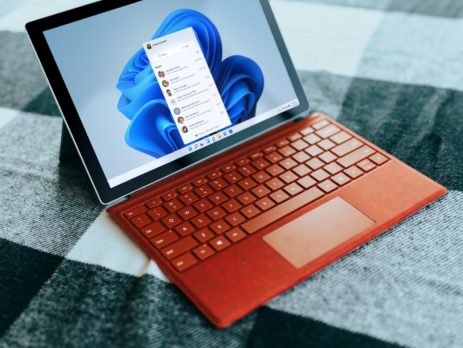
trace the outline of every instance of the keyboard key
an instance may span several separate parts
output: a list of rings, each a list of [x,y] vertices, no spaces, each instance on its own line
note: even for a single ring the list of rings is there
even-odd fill
[[[266,158],[270,163],[274,164],[280,161],[284,158],[283,156],[276,152],[275,152],[266,156]]]
[[[257,184],[252,178],[246,178],[242,180],[237,184],[244,190],[249,190],[258,185]]]
[[[183,237],[188,235],[196,231],[196,230],[189,222],[185,222],[175,227],[175,231]]]
[[[194,233],[193,235],[200,243],[204,243],[211,239],[215,236],[208,228],[204,228]]]
[[[210,224],[211,222],[211,221],[206,215],[202,214],[200,215],[195,217],[191,219],[191,221],[196,228],[200,229]]]
[[[322,169],[318,169],[310,174],[313,178],[320,182],[323,181],[329,177],[331,176],[328,173]]]
[[[139,229],[145,226],[146,226],[152,222],[152,218],[151,220],[150,217],[145,214],[141,214],[130,220],[134,226],[138,228]]]
[[[214,190],[219,191],[228,186],[227,182],[221,178],[218,178],[210,182],[210,185]]]
[[[176,226],[182,222],[182,219],[180,218],[175,214],[172,214],[166,217],[165,217],[161,220],[164,225],[168,228],[172,228],[175,226]]]
[[[266,169],[267,172],[272,176],[277,176],[285,171],[282,167],[277,164],[274,164]]]
[[[336,161],[344,167],[347,168],[360,161],[368,157],[374,153],[374,150],[373,150],[367,146],[363,146],[362,148],[358,149],[351,153],[339,159],[340,160]]]
[[[332,149],[332,152],[341,157],[356,149],[357,149],[363,145],[359,140],[355,139],[352,139]]]
[[[246,206],[250,204],[256,200],[256,197],[250,192],[245,192],[238,196],[237,198],[240,203]]]
[[[281,188],[285,185],[281,180],[277,178],[273,178],[265,183],[266,186],[272,190],[275,191]]]
[[[280,166],[287,170],[288,170],[296,166],[297,166],[298,163],[291,158],[287,158],[278,163]]]
[[[270,196],[270,198],[276,202],[277,204],[282,202],[289,198],[289,195],[287,194],[282,190],[280,190],[273,192]]]
[[[384,163],[388,161],[388,159],[386,157],[379,153],[375,153],[375,154],[369,157],[374,163],[378,165],[382,165]]]
[[[259,209],[253,204],[250,205],[240,210],[241,213],[249,219],[259,214],[260,213],[260,209]]]
[[[249,164],[247,164],[242,167],[238,169],[238,172],[242,175],[246,177],[251,175],[255,173],[256,173],[256,169],[251,165]]]
[[[267,195],[271,192],[267,187],[263,185],[260,185],[253,189],[252,188],[252,192],[259,198],[261,198]]]
[[[316,134],[320,137],[325,139],[339,132],[340,130],[337,126],[333,125],[330,125],[326,127],[316,132]]]
[[[191,236],[188,236],[180,240],[169,245],[169,246],[162,249],[161,252],[168,260],[170,260],[194,248],[198,245],[198,242],[194,240]]]
[[[155,222],[151,224],[142,228],[141,231],[145,237],[150,238],[152,238],[157,235],[165,231],[165,227],[160,223],[159,222]]]
[[[302,164],[301,164],[295,168],[293,168],[293,172],[294,172],[300,177],[302,177],[310,173],[311,171],[306,165]]]
[[[206,197],[214,192],[214,190],[207,184],[204,185],[196,189],[195,192],[198,196],[202,198]]]
[[[150,239],[150,241],[155,247],[159,249],[164,247],[178,240],[180,238],[179,237],[174,231],[170,230],[166,232],[159,235],[154,238]]]
[[[242,206],[238,201],[234,199],[230,199],[221,206],[229,213],[232,213],[240,209]]]
[[[319,158],[326,163],[328,163],[332,162],[338,158],[335,155],[329,151],[327,151],[320,155]]]
[[[319,184],[318,187],[320,188],[327,193],[328,193],[336,189],[337,187],[337,185],[332,182],[332,181],[328,179]]]
[[[213,205],[210,201],[206,199],[202,199],[194,204],[193,206],[201,213],[206,211],[213,207]]]
[[[287,171],[279,176],[280,179],[287,184],[288,184],[298,179],[298,176],[291,171]]]
[[[250,162],[249,158],[245,157],[244,157],[240,159],[236,161],[235,160],[235,164],[240,167],[241,167],[249,163]]]
[[[191,267],[197,263],[199,261],[189,252],[173,260],[172,263],[176,269],[180,272],[181,272]]]
[[[234,184],[228,187],[223,190],[228,197],[232,198],[238,195],[244,191],[238,186],[239,185]]]
[[[289,146],[284,146],[286,147],[281,148],[278,150],[281,155],[285,157],[288,157],[296,153],[296,150]]]
[[[305,163],[313,170],[315,170],[320,168],[324,166],[326,164],[321,161],[321,160],[317,158],[314,158]]]
[[[273,152],[277,151],[277,150],[276,146],[272,145],[270,145],[266,147],[262,150],[264,153],[265,154],[269,154]]]
[[[339,145],[340,144],[346,141],[351,138],[353,137],[347,133],[343,131],[340,132],[330,137],[331,140],[335,142],[335,143]]]
[[[286,139],[280,139],[280,140],[275,143],[275,144],[278,148],[282,148],[288,145],[289,143],[290,142]]]
[[[259,151],[253,153],[249,156],[251,160],[251,161],[255,161],[256,160],[263,157],[263,153],[262,153]]]
[[[315,131],[312,127],[308,127],[304,129],[300,132],[303,136],[305,136],[314,132]]]
[[[311,145],[313,145],[317,143],[321,140],[321,138],[314,134],[309,134],[308,136],[304,137],[304,140]]]
[[[266,159],[262,158],[252,162],[251,164],[258,170],[262,170],[268,167],[270,164]]]
[[[222,170],[225,174],[226,173],[230,172],[236,169],[237,167],[233,164],[229,164],[227,165],[223,167],[222,166]]]
[[[362,175],[363,175],[363,171],[358,168],[359,167],[353,166],[344,171],[345,173],[353,179],[355,179]]]
[[[330,124],[329,123],[327,120],[322,120],[313,125],[311,126],[316,130],[318,130]]]
[[[301,151],[293,155],[292,158],[298,162],[299,163],[303,163],[310,159],[310,156],[306,154],[307,153]]]
[[[296,133],[292,134],[292,135],[288,137],[288,140],[291,142],[293,142],[301,138],[303,136],[299,133]]]
[[[376,166],[376,165],[368,159],[365,159],[358,163],[357,162],[357,166],[363,170],[363,171],[367,172],[372,170],[377,167]]]
[[[318,146],[325,150],[329,150],[334,147],[337,146],[332,141],[328,139],[325,139],[318,143]]]
[[[336,163],[334,162],[332,162],[324,167],[324,169],[332,175],[336,174],[341,171],[342,171],[343,168]]]
[[[184,205],[176,198],[173,199],[165,203],[164,206],[170,213],[172,213],[184,207]]]
[[[233,171],[228,173],[223,176],[230,184],[232,184],[242,179],[244,177],[236,171]]]
[[[215,205],[219,205],[228,200],[227,196],[226,196],[221,192],[217,192],[209,196],[209,198]]]
[[[291,142],[291,146],[298,151],[300,151],[308,147],[308,145],[304,140],[300,139],[296,141],[292,143]]]
[[[167,210],[166,210],[161,206],[159,206],[147,212],[149,213],[148,214],[151,218],[155,220],[159,220],[160,219],[168,214]]]
[[[219,235],[229,230],[230,229],[230,225],[223,220],[219,220],[219,221],[213,223],[208,227],[212,230],[218,235]]]
[[[317,183],[314,179],[308,176],[302,178],[297,181],[299,185],[300,185],[304,188],[307,189],[313,186]]]
[[[193,191],[193,186],[190,184],[187,184],[183,185],[179,188],[176,190],[181,194],[191,191],[192,189]]]
[[[157,198],[153,198],[145,203],[146,206],[150,209],[152,209],[160,205],[164,201],[159,197],[155,197]]]
[[[204,260],[215,254],[214,250],[210,247],[208,245],[204,244],[204,245],[198,247],[193,250],[193,252],[200,260]]]
[[[263,211],[265,211],[269,209],[274,206],[276,204],[267,197],[265,197],[261,199],[257,201],[256,201],[255,205],[261,209]]]
[[[235,243],[243,239],[247,236],[245,232],[243,232],[238,226],[230,231],[227,232],[226,235],[233,243]]]
[[[341,186],[344,185],[350,181],[352,180],[349,177],[343,173],[340,173],[332,177],[332,180],[337,184]]]
[[[292,196],[294,196],[298,194],[303,191],[303,188],[296,183],[291,183],[293,184],[287,185],[284,189],[285,191]]]
[[[270,175],[263,171],[257,173],[252,176],[255,181],[260,184],[270,179],[271,178]]]
[[[324,152],[323,151],[320,147],[316,146],[318,145],[314,145],[306,149],[305,150],[306,153],[313,157],[315,157]]]
[[[172,191],[167,193],[163,195],[162,194],[162,198],[166,201],[167,201],[174,198],[178,195],[176,191]]]
[[[244,223],[241,227],[248,233],[252,234],[269,225],[285,216],[310,203],[324,195],[322,191],[318,187],[314,187],[304,191],[298,195],[293,197],[286,201]]]
[[[143,206],[138,206],[136,207],[131,209],[125,213],[125,216],[130,219],[145,212],[146,210],[147,209]]]
[[[194,180],[193,181],[193,185],[197,187],[199,187],[207,183],[209,181],[204,177],[200,177]]]
[[[219,178],[221,175],[221,171],[219,170],[215,170],[213,171],[208,174],[207,173],[207,178],[211,180],[213,180]]]
[[[219,206],[217,206],[207,212],[207,214],[212,220],[216,221],[224,217],[224,216],[228,214]]]
[[[236,212],[231,214],[225,218],[226,221],[233,226],[237,226],[241,224],[247,220],[238,212]]]
[[[193,203],[198,201],[199,199],[199,197],[193,192],[187,192],[180,196],[179,199],[184,203],[182,204],[188,205],[193,204]]]
[[[220,236],[216,238],[209,242],[212,247],[217,251],[220,251],[226,248],[231,244],[225,236]]]

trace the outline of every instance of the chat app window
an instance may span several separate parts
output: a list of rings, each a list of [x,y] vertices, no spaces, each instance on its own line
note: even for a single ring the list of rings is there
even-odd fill
[[[188,28],[153,40],[144,44],[145,51],[149,60],[173,118],[184,143],[187,144],[218,131],[231,125],[231,122],[198,41],[192,28]]]

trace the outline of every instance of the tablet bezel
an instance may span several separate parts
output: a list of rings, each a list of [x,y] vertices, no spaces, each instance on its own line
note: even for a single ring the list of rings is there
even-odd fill
[[[279,114],[239,132],[229,137],[139,176],[117,186],[111,188],[101,166],[75,106],[44,36],[45,31],[125,6],[141,1],[142,0],[114,0],[112,1],[101,1],[27,23],[26,29],[33,47],[40,62],[67,127],[81,158],[99,199],[104,204],[108,204],[150,185],[169,176],[254,137],[259,134],[270,130],[282,124],[286,123],[308,111],[308,102],[284,42],[270,6],[268,0],[259,0],[286,68],[300,105],[290,110]]]

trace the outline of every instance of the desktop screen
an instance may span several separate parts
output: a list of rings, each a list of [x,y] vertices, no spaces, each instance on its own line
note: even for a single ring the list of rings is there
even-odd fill
[[[189,0],[161,1],[147,1],[138,2],[78,21],[45,31],[45,37],[110,186],[114,187],[145,173],[226,138],[233,134],[299,105],[297,97],[259,0],[239,0],[231,2],[220,0],[198,1]]]

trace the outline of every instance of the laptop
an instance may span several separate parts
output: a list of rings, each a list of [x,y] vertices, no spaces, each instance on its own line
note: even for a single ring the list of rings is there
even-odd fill
[[[151,1],[120,0],[99,2],[28,23],[27,31],[63,116],[65,129],[71,137],[101,203],[107,205],[107,212],[212,324],[219,328],[225,328],[281,293],[309,277],[445,194],[447,190],[326,115],[319,113],[308,114],[308,103],[267,0]]]

